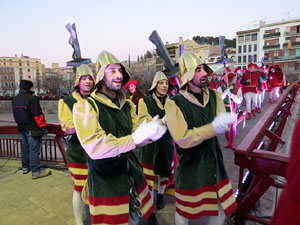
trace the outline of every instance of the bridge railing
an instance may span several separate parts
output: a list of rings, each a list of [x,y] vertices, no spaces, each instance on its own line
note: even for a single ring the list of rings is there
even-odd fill
[[[286,177],[286,171],[289,158],[287,154],[280,153],[279,151],[285,143],[284,138],[287,121],[294,107],[299,107],[299,103],[294,101],[300,86],[300,82],[295,82],[287,88],[279,99],[274,103],[269,108],[251,130],[234,152],[235,156],[234,163],[240,167],[239,172],[239,181],[237,193],[236,192],[238,206],[236,216],[236,225],[244,225],[246,219],[254,220],[262,224],[270,224],[270,221],[251,214],[249,213],[265,192],[272,186],[279,188],[283,188],[283,185],[277,183],[272,175],[276,175]],[[252,172],[253,178],[246,191],[243,188],[246,177],[250,170]]]
[[[48,130],[48,135],[44,136],[42,140],[42,144],[40,157],[41,161],[52,162],[56,162],[60,163],[62,162],[66,164],[65,150],[64,145],[66,142],[64,134],[59,124],[48,124],[47,128]],[[2,134],[4,136],[0,136],[0,158],[21,158],[22,140],[20,133],[16,125],[10,126],[0,126],[0,135]]]

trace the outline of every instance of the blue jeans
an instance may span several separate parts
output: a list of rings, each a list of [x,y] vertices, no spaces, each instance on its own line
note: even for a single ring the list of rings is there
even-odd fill
[[[31,132],[32,131],[29,130],[21,132],[22,136],[22,150],[21,154],[22,158],[22,168],[31,168],[32,172],[33,175],[38,174],[40,171],[40,149],[42,141],[42,137],[33,137],[31,136]]]

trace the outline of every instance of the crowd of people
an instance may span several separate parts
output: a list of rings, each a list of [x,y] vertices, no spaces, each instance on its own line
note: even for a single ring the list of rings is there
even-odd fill
[[[231,185],[224,166],[223,158],[217,135],[225,134],[227,142],[225,147],[235,149],[234,142],[238,117],[240,113],[240,105],[245,101],[247,110],[246,119],[248,120],[260,113],[265,93],[269,91],[269,102],[272,103],[278,99],[282,90],[285,78],[279,66],[275,65],[267,69],[250,62],[247,70],[225,68],[220,80],[208,65],[204,63],[194,53],[186,52],[179,57],[179,77],[167,77],[163,70],[156,73],[147,96],[137,87],[139,82],[130,79],[130,74],[115,56],[107,51],[99,53],[96,63],[96,79],[88,66],[83,64],[77,68],[74,92],[69,96],[59,101],[58,115],[61,126],[66,135],[70,135],[66,153],[67,164],[74,182],[73,208],[76,225],[82,225],[86,217],[85,204],[89,204],[90,215],[93,224],[138,224],[140,217],[144,217],[148,224],[158,224],[155,212],[164,208],[164,194],[166,185],[174,175],[174,158],[178,159],[174,181],[176,206],[175,225],[187,225],[190,220],[199,220],[199,224],[221,225],[236,208],[236,203]],[[32,96],[32,82],[21,80],[21,94],[27,93],[28,103],[17,102],[22,96],[17,96],[13,103],[14,114],[23,138],[22,157],[22,166],[24,174],[32,170],[33,179],[49,176],[49,172],[40,170],[35,159],[40,155],[36,149],[40,147],[41,132],[38,137],[34,137],[34,130],[42,131],[47,125],[37,99]],[[154,185],[157,181],[157,197],[154,198]],[[26,143],[34,138],[34,143]]]
[[[280,96],[286,83],[286,78],[279,66],[280,65],[274,65],[269,68],[259,67],[257,64],[250,62],[247,69],[241,70],[241,68],[237,68],[232,72],[230,68],[226,67],[219,80],[216,73],[213,74],[210,83],[210,88],[216,90],[222,94],[223,101],[226,111],[231,113],[234,117],[234,121],[229,131],[225,133],[227,143],[224,147],[236,150],[234,143],[238,118],[242,115],[241,106],[242,101],[246,107],[246,120],[250,120],[252,116],[256,118],[256,113],[260,113],[265,96],[265,91],[269,92],[269,103],[271,104],[275,102]]]

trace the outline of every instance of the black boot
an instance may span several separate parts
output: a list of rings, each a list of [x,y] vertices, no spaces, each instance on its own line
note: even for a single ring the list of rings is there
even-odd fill
[[[159,210],[163,209],[165,205],[164,200],[164,194],[157,194],[157,203],[156,204],[157,210]]]
[[[158,223],[154,212],[149,218],[147,222],[147,225],[158,225]]]

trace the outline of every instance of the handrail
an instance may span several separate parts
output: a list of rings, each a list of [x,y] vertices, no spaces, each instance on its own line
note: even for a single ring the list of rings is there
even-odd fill
[[[244,225],[247,218],[265,224],[270,224],[270,221],[261,218],[250,214],[249,213],[263,194],[268,190],[270,186],[282,187],[282,185],[277,185],[274,178],[270,175],[276,175],[286,177],[286,173],[289,156],[281,153],[275,152],[279,144],[284,145],[283,134],[287,119],[291,114],[292,107],[299,104],[298,101],[295,105],[295,99],[300,86],[300,82],[295,82],[289,86],[278,100],[277,102],[270,106],[268,110],[264,114],[239,145],[233,154],[235,154],[234,163],[240,167],[239,178],[237,202],[238,204],[236,216],[236,225]],[[254,175],[251,183],[243,197],[242,195],[244,174],[245,169],[248,169]],[[270,140],[269,144],[263,147],[264,142],[266,142],[266,137]]]
[[[54,140],[58,147],[63,158],[64,163],[67,164],[65,153],[65,150],[61,140],[62,139],[64,138],[64,133],[62,130],[60,125],[58,124],[47,124],[47,126],[48,134],[52,134],[55,135]],[[16,134],[20,134],[17,125],[12,125],[10,126],[0,126],[0,134],[12,135]]]

